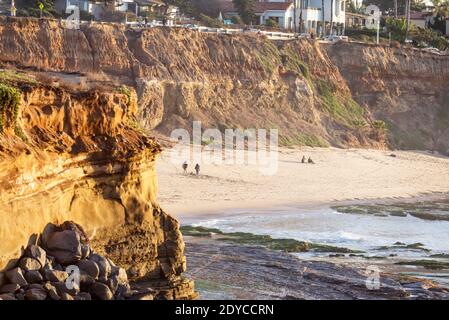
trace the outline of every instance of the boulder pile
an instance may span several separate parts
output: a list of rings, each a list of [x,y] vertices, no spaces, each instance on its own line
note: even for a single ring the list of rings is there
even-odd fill
[[[68,221],[59,226],[49,224],[40,237],[39,245],[35,244],[28,245],[19,260],[5,271],[0,273],[0,300],[103,300],[126,299],[132,297],[127,275],[124,269],[117,266],[109,259],[93,251],[90,246],[88,238],[80,226],[72,222]]]

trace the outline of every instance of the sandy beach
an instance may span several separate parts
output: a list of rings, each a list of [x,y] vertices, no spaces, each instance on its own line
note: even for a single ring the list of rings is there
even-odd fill
[[[184,174],[181,166],[173,163],[168,149],[164,151],[158,160],[157,166],[159,185],[158,195],[161,206],[176,217],[199,215],[235,208],[268,208],[286,205],[306,207],[343,201],[360,201],[376,199],[393,200],[420,197],[445,196],[449,191],[449,158],[424,152],[323,148],[312,148],[304,147],[295,149],[279,148],[278,169],[277,174],[270,176],[262,176],[257,165],[230,165],[202,164],[200,176],[193,175],[195,163],[189,163],[188,173]],[[302,155],[312,158],[315,164],[301,164]]]

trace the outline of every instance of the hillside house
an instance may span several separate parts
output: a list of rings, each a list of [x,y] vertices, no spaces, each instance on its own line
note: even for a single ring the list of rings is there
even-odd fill
[[[345,27],[345,10],[346,0],[324,0],[324,6],[322,9],[322,0],[259,0],[255,5],[256,20],[252,24],[260,25],[264,25],[268,19],[274,19],[278,24],[280,29],[289,30],[295,30],[310,33],[321,33],[324,25],[326,28],[326,34],[330,34],[331,24],[332,21],[332,30],[333,34],[343,34]],[[227,0],[220,3],[220,9],[228,18],[239,14],[233,5],[232,0]]]
[[[147,15],[148,13],[161,14],[165,12],[165,4],[160,0],[116,0],[107,6],[102,1],[94,2],[96,1],[78,0],[56,0],[55,5],[56,11],[61,14],[65,13],[68,6],[78,6],[81,12],[84,12],[92,15],[97,20],[101,20],[102,15],[108,10],[112,12],[132,13],[136,16]],[[169,8],[168,13],[172,13],[173,8]]]

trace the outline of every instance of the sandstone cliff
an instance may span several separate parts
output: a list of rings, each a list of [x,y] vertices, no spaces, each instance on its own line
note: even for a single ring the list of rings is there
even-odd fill
[[[204,128],[279,128],[282,144],[301,144],[320,146],[354,146],[385,147],[384,134],[381,128],[375,125],[368,109],[360,107],[352,98],[350,92],[338,70],[318,43],[305,40],[275,43],[263,37],[251,35],[226,35],[206,34],[184,29],[158,28],[139,31],[128,29],[121,25],[105,24],[82,25],[81,30],[67,30],[58,21],[10,19],[0,20],[0,61],[24,68],[32,68],[36,70],[83,74],[102,73],[114,81],[131,83],[139,92],[139,119],[144,126],[169,135],[174,128],[182,127],[189,129],[193,120],[201,120]]]
[[[402,49],[370,45],[340,43],[328,47],[328,53],[333,63],[339,68],[340,72],[348,83],[355,100],[370,110],[376,118],[384,120],[387,124],[389,135],[389,140],[392,146],[401,149],[420,149],[437,150],[445,154],[449,154],[449,56],[442,56],[411,49]]]
[[[281,144],[298,145],[383,148],[388,146],[406,149],[436,149],[444,152],[449,148],[448,97],[449,57],[407,49],[358,44],[321,45],[316,42],[304,40],[274,42],[262,37],[249,34],[229,35],[206,34],[184,29],[158,28],[138,31],[113,24],[83,25],[80,30],[67,30],[60,21],[47,20],[0,18],[0,63],[35,70],[77,74],[81,78],[87,75],[100,74],[114,83],[127,83],[137,88],[139,100],[138,119],[144,127],[168,134],[177,127],[190,129],[193,120],[202,120],[203,127],[234,128],[279,128]]]
[[[50,223],[61,223],[69,219],[83,226],[91,239],[93,248],[98,252],[106,255],[122,267],[126,268],[130,277],[134,279],[144,278],[152,280],[157,288],[161,286],[168,288],[164,294],[173,298],[189,298],[195,296],[191,283],[182,278],[181,274],[186,268],[184,245],[177,221],[162,210],[156,200],[157,183],[155,175],[154,162],[160,150],[159,145],[135,127],[135,118],[137,111],[135,92],[123,93],[117,90],[105,91],[94,90],[78,92],[39,83],[31,80],[13,79],[4,83],[4,88],[21,92],[17,119],[9,108],[8,100],[2,99],[2,130],[0,140],[0,270],[19,256],[21,248],[36,241],[35,237]]]

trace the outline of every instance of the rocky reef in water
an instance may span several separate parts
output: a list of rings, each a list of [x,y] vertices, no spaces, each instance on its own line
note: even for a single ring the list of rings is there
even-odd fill
[[[150,287],[156,289],[155,298],[187,299],[196,297],[192,282],[181,276],[186,269],[183,241],[178,221],[162,210],[156,200],[157,184],[155,172],[155,161],[161,149],[155,140],[142,132],[134,123],[137,111],[136,94],[133,90],[97,89],[81,91],[44,84],[24,78],[3,79],[0,89],[1,110],[0,160],[0,270],[7,270],[16,265],[23,249],[29,244],[35,244],[39,235],[49,223],[59,224],[65,221],[73,221],[83,227],[93,250],[126,270],[130,280],[145,279]]]
[[[315,300],[327,299],[336,300],[368,299],[373,300],[417,300],[438,299],[445,300],[449,299],[449,292],[447,288],[440,286],[434,282],[409,276],[383,272],[379,274],[378,287],[371,287],[370,273],[356,265],[349,266],[342,263],[334,263],[323,261],[316,261],[299,258],[289,253],[277,250],[271,250],[260,246],[229,243],[206,236],[200,236],[190,237],[186,236],[186,253],[189,263],[188,273],[194,280],[203,299],[248,299]]]

